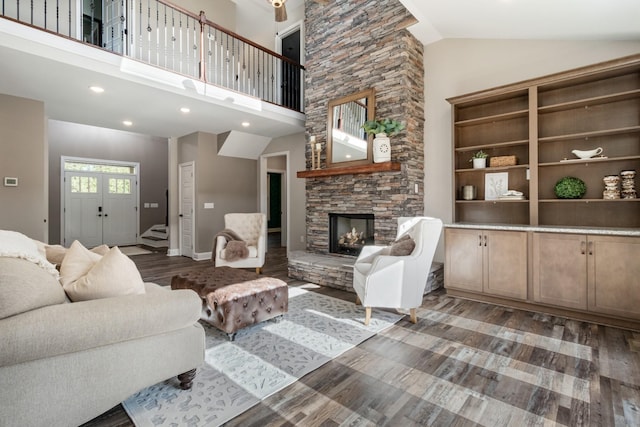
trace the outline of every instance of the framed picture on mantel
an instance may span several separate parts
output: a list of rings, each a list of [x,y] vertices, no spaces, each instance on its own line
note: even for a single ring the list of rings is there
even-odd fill
[[[500,196],[507,192],[508,188],[508,172],[502,172],[498,173],[485,173],[485,200],[496,200],[500,198]]]

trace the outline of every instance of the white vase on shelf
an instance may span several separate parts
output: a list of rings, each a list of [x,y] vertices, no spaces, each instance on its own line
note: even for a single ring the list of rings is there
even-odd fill
[[[475,169],[486,168],[486,158],[473,158],[473,168]]]
[[[386,162],[391,160],[391,153],[390,140],[385,133],[378,133],[373,140],[373,163],[379,163]]]

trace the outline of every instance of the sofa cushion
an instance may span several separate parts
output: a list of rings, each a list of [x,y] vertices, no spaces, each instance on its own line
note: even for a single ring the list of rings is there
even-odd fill
[[[37,265],[27,260],[16,258],[0,257],[0,320],[4,318],[45,306],[64,303],[66,299],[62,288],[55,277]]]
[[[72,301],[80,301],[119,296],[140,294],[145,293],[144,283],[134,262],[121,252],[117,246],[112,248],[94,264],[91,265],[86,273],[73,282],[66,282],[63,287],[67,294]],[[64,267],[70,254],[68,254],[63,262]]]

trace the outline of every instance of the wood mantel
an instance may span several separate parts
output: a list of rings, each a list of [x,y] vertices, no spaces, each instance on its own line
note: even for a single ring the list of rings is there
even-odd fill
[[[297,173],[297,178],[313,178],[340,175],[383,172],[394,171],[401,171],[401,164],[396,162],[384,162],[382,163],[375,163],[367,165],[363,165],[342,167],[335,167],[322,169],[299,171]]]

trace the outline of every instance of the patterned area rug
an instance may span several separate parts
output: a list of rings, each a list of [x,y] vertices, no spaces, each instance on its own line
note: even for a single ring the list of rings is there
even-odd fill
[[[184,391],[177,389],[174,381],[169,380],[144,389],[123,402],[123,406],[137,426],[162,426],[187,425],[195,427],[220,425],[245,411],[272,394],[293,383],[298,379],[367,339],[391,326],[403,317],[398,314],[375,310],[369,326],[364,327],[364,308],[349,302],[297,288],[289,288],[289,311],[280,322],[268,321],[237,332],[235,342],[230,342],[225,334],[212,326],[205,325],[206,338],[205,365],[199,368],[192,390]]]

